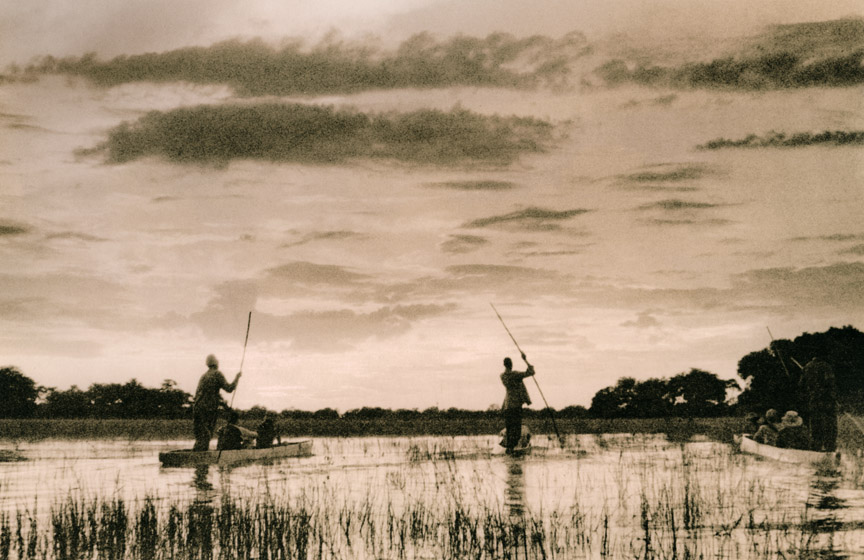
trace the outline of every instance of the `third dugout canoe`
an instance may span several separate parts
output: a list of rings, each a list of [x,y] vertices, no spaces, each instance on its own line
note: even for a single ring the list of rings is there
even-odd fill
[[[311,456],[312,444],[310,440],[287,441],[269,448],[260,449],[256,448],[229,450],[212,450],[206,451],[176,450],[159,453],[159,460],[163,467],[192,467],[211,464],[230,465],[248,462],[265,461],[286,458]]]
[[[822,452],[784,448],[759,443],[750,438],[748,434],[734,437],[741,451],[747,453],[783,462],[802,464],[838,464],[840,457],[840,452]]]

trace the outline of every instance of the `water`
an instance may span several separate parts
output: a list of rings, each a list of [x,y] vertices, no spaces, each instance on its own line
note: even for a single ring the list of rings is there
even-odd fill
[[[334,546],[348,557],[367,557],[378,545],[391,551],[401,545],[381,540],[381,526],[409,516],[431,528],[457,511],[471,519],[505,520],[514,526],[538,528],[546,551],[568,557],[638,556],[671,557],[689,552],[719,558],[761,558],[810,553],[826,557],[864,556],[864,487],[860,483],[860,465],[856,456],[845,457],[839,469],[826,471],[807,466],[785,464],[736,453],[729,446],[708,440],[673,444],[661,436],[623,435],[570,435],[563,449],[539,436],[534,454],[524,457],[503,456],[495,450],[496,436],[461,437],[314,439],[313,456],[230,468],[161,468],[157,452],[184,446],[186,442],[148,441],[85,441],[49,440],[20,444],[18,449],[29,461],[0,464],[0,511],[21,512],[47,522],[52,509],[72,497],[84,500],[121,498],[132,511],[149,496],[163,512],[169,505],[218,507],[223,502],[286,504],[311,511],[321,525],[339,526],[351,515],[359,515],[366,527],[344,527],[346,540],[334,538]],[[409,557],[435,557],[427,541],[411,544]]]

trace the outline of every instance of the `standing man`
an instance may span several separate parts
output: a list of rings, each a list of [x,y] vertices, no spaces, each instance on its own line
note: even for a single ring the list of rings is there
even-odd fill
[[[803,367],[803,375],[802,384],[808,399],[808,424],[814,450],[832,452],[836,450],[836,443],[838,427],[837,412],[837,394],[835,376],[832,365],[817,357],[815,357]]]
[[[233,382],[229,385],[224,376],[218,369],[218,359],[212,354],[207,356],[206,363],[208,370],[200,378],[194,399],[193,410],[193,422],[195,441],[193,451],[204,451],[208,450],[218,417],[219,408],[225,404],[220,394],[220,389],[232,393],[235,389],[243,372],[238,372]]]
[[[533,366],[529,364],[526,372],[512,371],[512,359],[506,357],[503,362],[506,370],[499,376],[506,390],[505,397],[502,407],[502,412],[505,423],[505,431],[504,446],[509,453],[518,445],[521,437],[522,409],[523,404],[531,405],[531,401],[523,381],[525,377],[533,376],[535,372]],[[524,352],[521,357],[526,360]]]

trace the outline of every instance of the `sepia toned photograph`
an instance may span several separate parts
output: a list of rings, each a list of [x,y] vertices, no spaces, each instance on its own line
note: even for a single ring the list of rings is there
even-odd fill
[[[339,559],[864,559],[864,5],[858,0],[355,0],[32,0],[0,3],[0,560]]]

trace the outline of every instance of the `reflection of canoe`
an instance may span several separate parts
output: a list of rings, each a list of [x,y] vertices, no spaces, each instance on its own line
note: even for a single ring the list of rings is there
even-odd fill
[[[529,455],[534,447],[530,444],[526,446],[518,446],[510,450],[500,446],[496,446],[492,451],[492,455],[497,455],[522,456]]]
[[[19,453],[15,451],[7,450],[0,450],[0,462],[14,462],[25,461],[27,460],[24,456]]]
[[[792,463],[807,464],[819,463],[836,464],[839,460],[839,452],[819,452],[815,451],[781,448],[756,442],[746,434],[742,435],[736,435],[735,440],[739,443],[740,451],[784,462]]]
[[[216,450],[203,451],[177,450],[159,453],[159,459],[164,467],[192,467],[200,465],[219,464],[233,464],[256,461],[262,461],[292,457],[311,456],[311,440],[300,440],[283,443],[269,448],[259,449],[253,448],[249,449],[227,450],[220,451]]]

